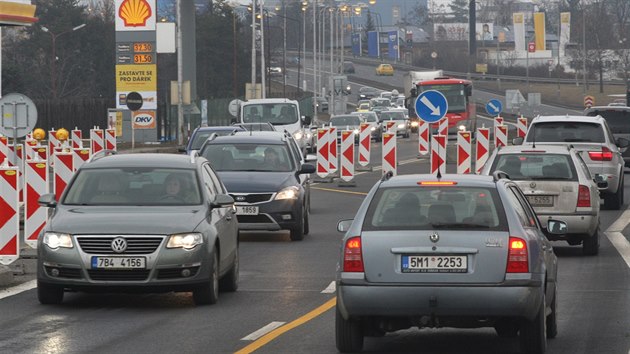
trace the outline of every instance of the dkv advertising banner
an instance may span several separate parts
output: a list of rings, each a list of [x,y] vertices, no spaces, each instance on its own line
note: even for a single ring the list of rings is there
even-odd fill
[[[388,32],[388,57],[391,59],[398,59],[399,57],[398,52],[399,54],[399,48],[398,31],[392,31]]]
[[[148,111],[138,111],[132,112],[133,129],[152,129],[156,128],[156,111],[146,110]]]

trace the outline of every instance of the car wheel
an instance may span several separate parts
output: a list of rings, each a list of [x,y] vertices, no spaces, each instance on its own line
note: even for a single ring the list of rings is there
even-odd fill
[[[215,248],[211,253],[211,258],[210,279],[204,284],[193,290],[193,300],[196,305],[207,305],[214,304],[218,301],[219,291],[218,270],[219,266]]]
[[[582,245],[582,250],[584,255],[597,255],[599,250],[600,243],[600,239],[599,224],[593,235],[586,236],[583,240]]]
[[[556,302],[557,304],[557,287],[554,293],[554,297],[550,305],[551,309],[551,313],[547,316],[546,321],[546,337],[550,339],[555,338],[558,332],[557,327]]]
[[[41,304],[49,305],[56,304],[61,304],[63,300],[64,294],[64,288],[61,286],[47,284],[37,281],[37,291],[38,299]]]
[[[543,300],[536,316],[532,321],[524,320],[520,328],[520,337],[521,347],[526,353],[533,354],[540,354],[545,353],[547,344],[545,311],[546,303],[544,295]]]
[[[219,290],[229,292],[234,292],[238,289],[239,273],[239,250],[238,245],[235,250],[235,255],[234,262],[232,267],[219,282]]]
[[[604,205],[606,209],[613,210],[620,210],[623,204],[624,200],[624,181],[622,176],[622,178],[617,191],[615,194],[604,194]]]
[[[304,223],[305,219],[304,215],[305,211],[304,208],[300,208],[302,209],[302,216],[293,228],[290,229],[290,239],[293,241],[299,241],[303,240],[305,233]]]
[[[347,320],[343,318],[338,308],[336,308],[335,322],[336,338],[336,346],[339,351],[343,353],[350,352],[360,352],[363,347],[364,336],[360,321],[351,319]]]

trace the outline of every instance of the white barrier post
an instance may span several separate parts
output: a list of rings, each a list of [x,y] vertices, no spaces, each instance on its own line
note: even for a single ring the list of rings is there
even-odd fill
[[[49,157],[48,154],[48,147],[46,146],[38,146],[33,148],[34,150],[34,159],[37,159],[47,161]]]
[[[48,132],[48,150],[52,156],[56,150],[54,149],[60,146],[60,142],[59,141],[56,137],[56,132],[53,127],[53,129]]]
[[[523,139],[526,135],[528,127],[528,119],[524,117],[521,116],[521,117],[517,119],[517,137],[522,137]]]
[[[18,144],[16,145],[9,145],[8,165],[17,167],[19,176],[18,177],[19,182],[18,185],[19,201],[22,202],[24,197],[23,195],[24,187],[23,170],[24,172],[24,148],[22,144]],[[15,163],[13,163],[14,159],[15,156]]]
[[[337,149],[338,143],[337,132],[337,128],[330,126],[329,129],[329,151],[328,149],[329,167],[328,172],[332,175],[336,173],[338,169],[338,158]]]
[[[341,152],[340,157],[341,161],[340,166],[340,177],[343,182],[338,183],[341,186],[354,186],[355,184],[353,180],[355,172],[354,163],[355,148],[354,150],[355,135],[353,130],[345,130],[341,132],[342,141],[341,139]]]
[[[435,174],[439,171],[442,176],[446,173],[446,141],[447,139],[445,135],[432,135],[431,146],[431,174]]]
[[[321,178],[327,177],[329,164],[328,160],[329,136],[329,130],[326,128],[321,128],[317,130],[317,175]]]
[[[45,226],[47,221],[48,211],[46,208],[39,206],[38,200],[42,195],[47,194],[49,189],[48,178],[48,167],[45,161],[36,160],[27,161],[25,165],[25,182],[26,186],[25,191],[24,240],[26,244],[33,248],[37,248],[37,239],[42,230]]]
[[[105,145],[104,144],[104,131],[100,129],[92,129],[90,130],[91,150],[92,154],[95,154],[103,150]]]
[[[59,201],[64,190],[72,177],[74,172],[73,163],[73,154],[70,152],[60,152],[54,154],[53,159],[55,160],[54,165],[54,190],[55,196],[57,201]]]
[[[429,153],[429,134],[430,124],[422,120],[418,120],[418,134],[419,138],[418,149],[420,155],[425,155]]]
[[[475,170],[478,175],[483,168],[489,157],[489,140],[490,128],[478,128],[476,136],[476,157]]]
[[[19,224],[19,197],[18,193],[19,177],[19,172],[17,166],[10,166],[4,165],[0,167],[0,264],[8,265],[18,259],[20,249],[18,246]]]
[[[397,138],[395,130],[394,132],[389,132],[383,133],[382,148],[382,170],[383,174],[384,174],[390,171],[392,172],[394,176],[397,175]]]
[[[498,116],[494,118],[493,132],[492,130],[494,146],[496,147],[497,145],[497,139],[496,135],[497,131],[496,130],[497,126],[499,126],[503,125],[504,120],[502,117]]]
[[[500,125],[495,127],[495,148],[504,147],[502,146],[507,146],[508,127],[505,125]]]
[[[77,148],[72,150],[73,156],[73,171],[77,171],[82,164],[83,164],[89,159],[90,155],[90,149],[88,148]]]
[[[470,132],[466,131],[458,131],[457,152],[457,174],[467,174],[471,173],[471,136]]]
[[[106,129],[105,132],[105,145],[107,150],[110,150],[117,151],[116,129]]]
[[[75,129],[71,131],[71,148],[74,149],[78,149],[83,147],[82,135],[82,131],[75,127]]]
[[[2,165],[9,156],[8,139],[8,138],[4,136],[0,136],[0,165]]]
[[[359,142],[359,152],[358,156],[359,156],[358,162],[360,166],[365,166],[369,165],[370,161],[371,143],[371,134],[373,125],[370,123],[361,123],[360,127]]]
[[[37,140],[31,139],[25,139],[24,143],[25,155],[25,160],[29,160],[34,159],[35,153],[35,149],[38,145],[39,144]]]
[[[448,138],[448,130],[449,122],[447,117],[443,117],[439,122],[438,135],[442,135]]]

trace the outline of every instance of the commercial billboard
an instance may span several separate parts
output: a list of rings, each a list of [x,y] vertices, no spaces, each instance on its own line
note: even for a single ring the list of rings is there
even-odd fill
[[[435,39],[442,41],[468,41],[468,30],[469,26],[468,23],[436,23],[434,26]],[[490,41],[494,39],[493,32],[493,23],[476,23],[476,38],[479,42],[485,40]]]
[[[115,31],[155,31],[156,24],[157,10],[155,0],[115,0]]]

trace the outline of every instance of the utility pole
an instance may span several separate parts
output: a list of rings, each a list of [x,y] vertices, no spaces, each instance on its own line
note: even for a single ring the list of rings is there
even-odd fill
[[[177,10],[177,72],[178,78],[177,82],[178,96],[178,104],[177,108],[178,120],[178,145],[183,145],[184,141],[184,124],[183,101],[183,91],[182,87],[183,79],[183,61],[182,38],[182,33],[181,26],[182,22],[181,9],[181,0],[177,0],[176,4]]]
[[[261,57],[261,75],[262,99],[266,98],[266,73],[267,69],[266,68],[265,57],[264,34],[264,0],[261,0],[260,4],[260,31],[261,35],[260,39]]]
[[[583,35],[582,41],[583,49],[582,47],[583,53],[583,91],[585,94],[588,89],[587,85],[588,85],[587,79],[586,64],[586,28],[585,15],[585,11],[583,8],[582,13],[582,20],[583,18],[582,27],[582,37]]]
[[[251,78],[250,97],[256,98],[256,90],[257,92],[256,85],[256,20],[255,22],[256,14],[256,0],[252,0],[252,20],[251,25],[252,29],[251,60]]]
[[[286,11],[286,7],[285,0],[282,0],[283,16],[283,67],[282,71],[283,77],[283,97],[287,98],[286,91],[286,53],[287,49],[286,36],[286,28],[287,22]]]
[[[314,0],[312,9],[313,17],[312,31],[313,53],[313,103],[312,101],[313,107],[313,121],[318,121],[317,112],[317,99],[318,95],[317,88],[317,76],[316,78],[317,70],[317,64],[316,41],[316,37],[317,32],[316,31],[317,27],[316,22],[317,4],[317,0]]]

